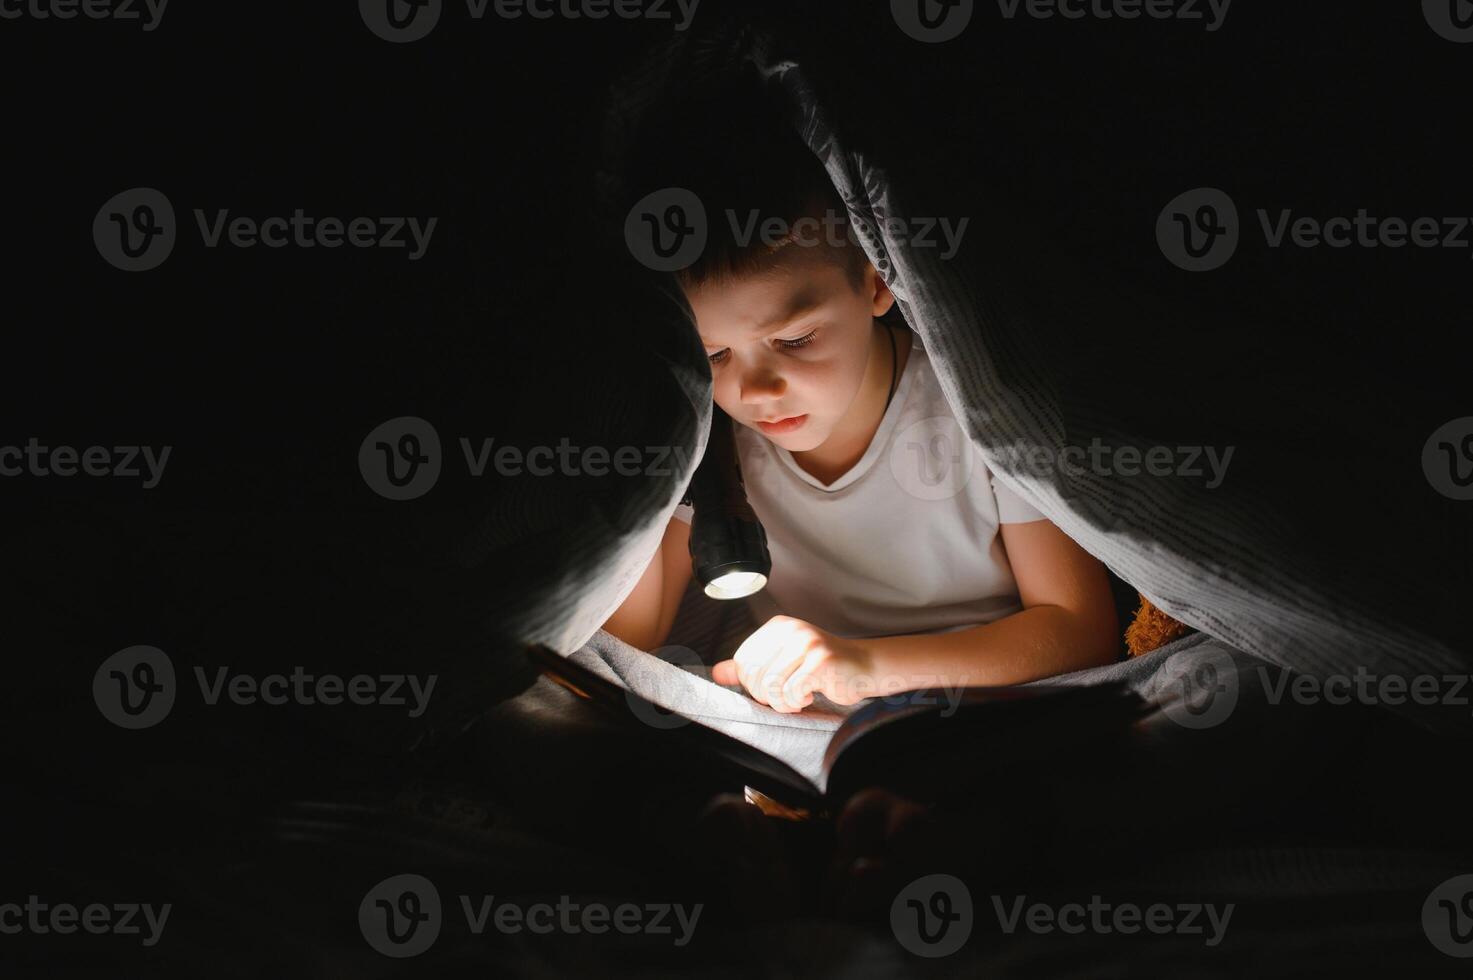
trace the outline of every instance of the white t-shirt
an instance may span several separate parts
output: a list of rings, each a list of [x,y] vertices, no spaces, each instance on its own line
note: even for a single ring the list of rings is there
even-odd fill
[[[750,504],[765,528],[773,566],[767,587],[747,600],[757,625],[780,613],[803,619],[839,636],[853,637],[951,631],[996,620],[1021,609],[1012,571],[999,532],[999,524],[1038,521],[1045,516],[994,478],[954,417],[917,335],[911,333],[912,347],[892,400],[869,447],[855,466],[827,487],[799,467],[792,455],[747,426],[735,425],[738,454]],[[692,509],[680,504],[674,516],[689,523]]]

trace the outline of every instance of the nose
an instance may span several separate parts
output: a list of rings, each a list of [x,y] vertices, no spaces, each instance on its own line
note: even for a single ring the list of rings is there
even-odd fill
[[[764,359],[749,364],[743,368],[738,380],[741,403],[755,405],[776,400],[784,394],[787,386],[785,379]]]

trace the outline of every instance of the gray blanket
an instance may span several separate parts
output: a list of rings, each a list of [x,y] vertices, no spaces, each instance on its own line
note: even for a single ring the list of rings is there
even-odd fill
[[[968,210],[968,201],[944,199],[959,189],[935,185],[924,172],[907,172],[894,147],[855,145],[801,54],[756,30],[740,29],[671,41],[612,92],[607,122],[609,168],[601,175],[611,207],[611,226],[624,226],[619,167],[642,118],[667,93],[717,75],[746,72],[779,94],[798,133],[822,162],[845,201],[871,259],[894,293],[905,320],[922,337],[951,408],[990,469],[1110,569],[1176,618],[1213,638],[1221,648],[1322,678],[1365,669],[1380,675],[1449,675],[1469,669],[1457,650],[1367,606],[1368,576],[1394,574],[1387,568],[1366,568],[1353,595],[1308,556],[1285,547],[1292,535],[1276,500],[1143,469],[1126,480],[1091,468],[1039,467],[1038,459],[1065,460],[1067,452],[1095,442],[1111,454],[1127,449],[1141,458],[1150,440],[1121,429],[1110,405],[1082,400],[1060,382],[1030,342],[1073,334],[1008,300],[1015,290],[986,252],[964,249],[949,262],[905,236],[917,215],[968,214],[975,228],[989,226],[989,215]],[[567,654],[581,648],[628,594],[651,555],[691,475],[687,466],[667,484],[643,483],[637,523],[593,555],[614,573],[567,582],[559,617],[545,619],[538,639]],[[670,317],[654,341],[681,393],[671,410],[669,440],[698,461],[711,417],[711,381],[685,305],[672,283],[663,284]],[[1431,724],[1467,725],[1466,712],[1441,711],[1404,701],[1391,707]]]

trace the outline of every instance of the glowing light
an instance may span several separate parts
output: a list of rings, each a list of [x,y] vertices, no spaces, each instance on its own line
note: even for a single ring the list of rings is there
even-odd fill
[[[709,597],[717,599],[736,599],[750,595],[760,590],[765,586],[767,578],[764,574],[755,572],[730,572],[720,576],[704,586],[704,591]]]

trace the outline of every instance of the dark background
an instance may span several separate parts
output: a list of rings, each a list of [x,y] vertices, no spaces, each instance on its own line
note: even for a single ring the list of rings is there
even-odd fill
[[[4,696],[25,834],[11,868],[17,882],[120,860],[122,827],[161,851],[219,846],[207,829],[343,774],[362,751],[393,760],[527,683],[507,620],[557,574],[560,562],[527,529],[584,519],[605,487],[454,480],[411,509],[380,500],[357,475],[361,436],[387,417],[420,414],[448,432],[511,442],[639,443],[663,417],[604,410],[601,394],[623,385],[665,391],[653,341],[652,277],[610,246],[594,206],[604,98],[613,79],[670,32],[668,22],[473,21],[453,3],[428,39],[394,46],[368,33],[350,4],[308,9],[223,3],[171,6],[156,32],[109,21],[0,21],[7,172],[0,443],[172,444],[175,453],[157,490],[111,481],[0,481],[8,687]],[[1112,403],[1143,434],[1167,443],[1238,445],[1233,474],[1289,515],[1293,548],[1318,556],[1327,577],[1378,609],[1466,653],[1473,509],[1435,494],[1420,473],[1421,446],[1434,427],[1468,412],[1470,250],[1267,249],[1256,226],[1256,207],[1307,215],[1472,216],[1461,96],[1473,74],[1473,50],[1435,37],[1418,10],[1237,1],[1216,34],[1190,22],[1004,21],[985,3],[962,39],[934,48],[905,38],[883,4],[703,2],[697,25],[724,13],[771,16],[806,49],[859,146],[886,146],[902,187],[966,182],[1006,218],[981,233],[1009,248],[1019,293],[1062,324],[1058,377]],[[138,642],[209,651],[208,662],[440,671],[459,680],[443,715],[404,727],[269,719],[224,735],[212,724],[128,742],[98,719],[87,692],[101,657]],[[204,249],[192,224],[194,207],[247,215],[438,216],[427,257],[410,263],[402,250]],[[1198,185],[1227,189],[1243,214],[1244,242],[1225,269],[1190,276],[1162,259],[1153,232],[1164,202]],[[89,227],[103,201],[134,185],[164,190],[187,228],[160,269],[125,275],[100,260]]]

